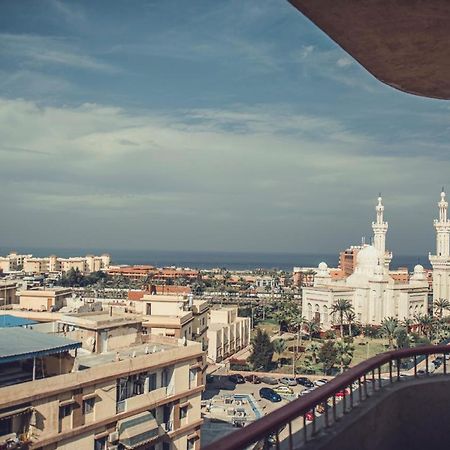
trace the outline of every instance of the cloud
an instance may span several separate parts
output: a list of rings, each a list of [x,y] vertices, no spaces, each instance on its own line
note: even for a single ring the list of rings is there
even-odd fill
[[[350,66],[353,63],[351,59],[347,57],[340,57],[336,62],[336,64],[337,66],[342,68]]]
[[[65,66],[84,70],[99,71],[109,73],[115,73],[119,70],[111,65],[89,55],[81,53],[75,46],[63,38],[23,34],[18,34],[0,33],[0,48],[3,54],[13,58],[19,58],[23,64],[34,66],[44,66],[47,64],[59,66]]]

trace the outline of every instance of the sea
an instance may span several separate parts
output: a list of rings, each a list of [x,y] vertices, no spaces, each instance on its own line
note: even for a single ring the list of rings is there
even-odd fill
[[[62,257],[81,256],[88,254],[99,255],[103,253],[110,253],[113,264],[132,265],[148,264],[160,267],[173,266],[194,268],[198,269],[225,268],[231,270],[274,269],[290,271],[296,266],[305,267],[317,267],[319,263],[323,261],[327,263],[329,267],[338,267],[338,254],[286,253],[235,252],[201,251],[172,251],[150,250],[133,250],[94,248],[22,248],[18,247],[14,248],[0,247],[0,255],[5,255],[14,250],[22,254],[33,254],[33,256],[42,257],[54,254]],[[411,272],[416,264],[422,264],[426,269],[430,267],[427,255],[416,256],[410,255],[395,255],[391,264],[391,269],[399,267],[408,267]]]

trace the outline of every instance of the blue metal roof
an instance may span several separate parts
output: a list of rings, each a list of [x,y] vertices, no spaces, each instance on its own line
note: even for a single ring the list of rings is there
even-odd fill
[[[19,327],[12,327],[10,328],[0,328],[0,364],[59,353],[81,347],[81,342],[50,334],[43,333]]]
[[[21,327],[35,324],[39,322],[37,322],[29,319],[17,317],[12,315],[6,314],[4,315],[0,315],[0,328],[17,327]]]

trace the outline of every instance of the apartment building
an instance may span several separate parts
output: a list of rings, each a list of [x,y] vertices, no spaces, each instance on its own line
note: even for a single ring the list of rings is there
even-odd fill
[[[18,303],[17,292],[17,286],[15,281],[4,280],[0,280],[0,306],[12,305]]]
[[[215,362],[219,362],[244,348],[250,344],[250,318],[246,317],[238,317],[238,307],[223,307],[219,309],[212,309],[210,312],[210,320],[207,331],[208,343],[208,358]]]
[[[4,257],[0,257],[0,271],[5,273],[22,270],[23,265],[26,258],[32,257],[32,254],[19,254],[16,252],[12,252]]]
[[[133,302],[135,312],[144,315],[143,326],[147,328],[147,333],[156,334],[196,341],[202,344],[203,348],[206,349],[208,344],[208,339],[207,335],[209,306],[206,300],[194,300],[192,296],[166,295],[151,295],[145,294],[142,298]]]
[[[72,290],[67,288],[54,288],[52,289],[40,289],[22,290],[18,292],[19,304],[20,309],[24,309],[34,311],[50,311],[57,310],[66,305],[67,299],[72,296]]]
[[[98,354],[83,350],[81,342],[57,335],[47,334],[21,328],[0,329],[0,448],[14,449],[69,450],[122,450],[126,449],[169,450],[199,449],[201,418],[200,407],[203,384],[204,355],[200,344],[159,336],[141,336],[141,342],[117,349],[118,339],[108,342],[109,351]]]

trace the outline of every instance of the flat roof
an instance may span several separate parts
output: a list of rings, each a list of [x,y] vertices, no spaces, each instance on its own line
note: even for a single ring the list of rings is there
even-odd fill
[[[0,328],[0,364],[59,353],[81,347],[81,342],[24,328],[18,327]]]
[[[0,328],[21,327],[28,325],[33,325],[38,323],[38,322],[28,319],[14,316],[12,315],[6,314],[4,315],[0,315]]]

